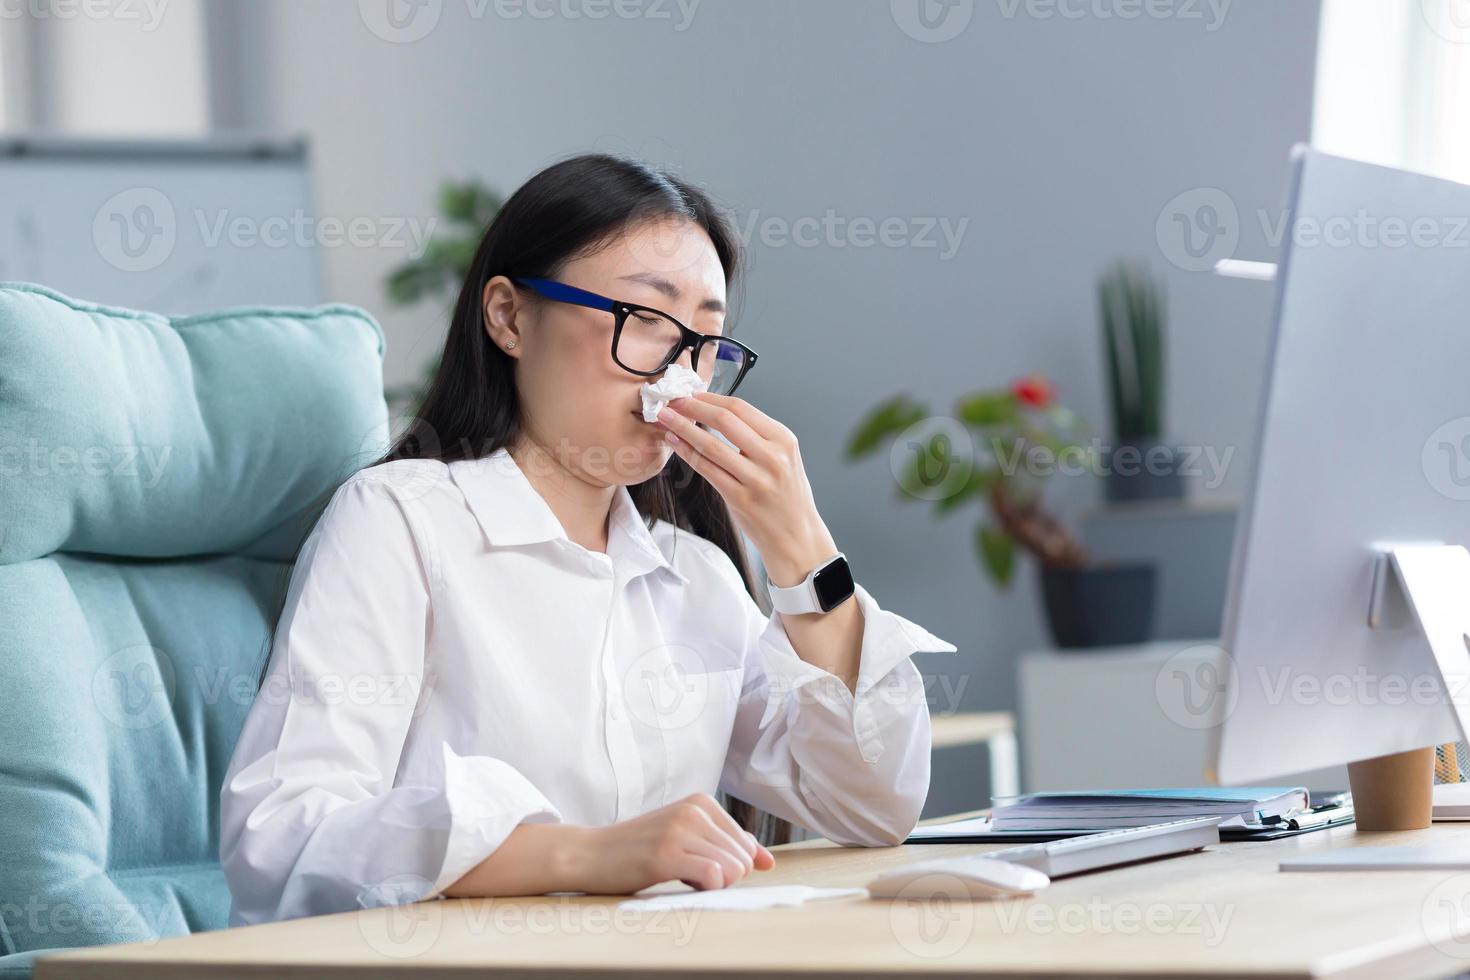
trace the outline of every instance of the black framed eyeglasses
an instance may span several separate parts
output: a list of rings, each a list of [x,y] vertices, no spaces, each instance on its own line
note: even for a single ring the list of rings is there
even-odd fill
[[[512,281],[548,299],[612,313],[614,318],[611,352],[614,362],[626,371],[643,377],[662,373],[687,348],[692,349],[692,369],[704,379],[711,393],[731,396],[757,360],[758,354],[746,345],[727,337],[698,333],[663,311],[610,298],[558,281],[540,278],[510,277]]]

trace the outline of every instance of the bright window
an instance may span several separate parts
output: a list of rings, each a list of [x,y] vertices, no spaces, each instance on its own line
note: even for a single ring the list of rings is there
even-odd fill
[[[1470,0],[1323,0],[1317,71],[1312,143],[1327,152],[1470,182]]]

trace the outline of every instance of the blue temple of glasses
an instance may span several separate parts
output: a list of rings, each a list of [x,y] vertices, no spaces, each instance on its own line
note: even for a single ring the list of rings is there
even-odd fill
[[[611,311],[614,304],[613,300],[595,293],[549,279],[512,277],[512,281],[528,286],[541,295],[552,300],[580,305],[604,311]]]

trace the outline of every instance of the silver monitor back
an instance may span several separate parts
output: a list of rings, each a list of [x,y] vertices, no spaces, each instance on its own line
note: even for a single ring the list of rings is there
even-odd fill
[[[1223,628],[1223,656],[1208,777],[1224,783],[1248,782],[1457,740],[1464,737],[1446,695],[1439,665],[1412,615],[1370,628],[1369,611],[1379,548],[1387,544],[1423,542],[1470,543],[1470,186],[1348,160],[1298,146],[1293,152],[1269,358],[1252,479],[1237,528]]]

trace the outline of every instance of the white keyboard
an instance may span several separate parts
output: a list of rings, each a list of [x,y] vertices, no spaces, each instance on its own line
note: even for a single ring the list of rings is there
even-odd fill
[[[1054,878],[1151,858],[1193,851],[1220,841],[1218,827],[1221,817],[1204,817],[1105,831],[1056,841],[1018,846],[984,853],[983,857],[1031,867]]]
[[[1046,886],[1050,879],[1148,859],[1194,851],[1220,841],[1218,826],[1222,817],[1203,817],[1093,833],[1068,839],[916,862],[888,870],[867,883],[869,894],[876,898],[915,898],[956,897],[956,890],[975,899],[1028,894]]]

